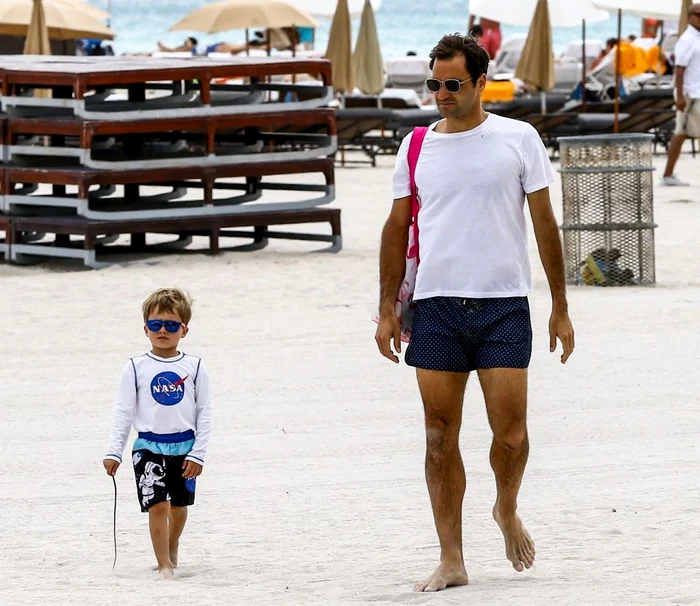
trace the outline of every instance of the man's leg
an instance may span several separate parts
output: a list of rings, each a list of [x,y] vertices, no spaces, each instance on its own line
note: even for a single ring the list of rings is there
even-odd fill
[[[167,500],[154,505],[148,510],[149,516],[149,526],[150,534],[154,551],[158,565],[159,576],[163,579],[167,579],[172,578],[173,570],[173,565],[170,559],[169,550],[169,532],[168,527],[170,508],[170,504]]]
[[[535,556],[535,548],[534,543],[517,514],[517,498],[528,457],[529,447],[526,423],[527,397],[527,369],[513,368],[479,369],[478,374],[484,394],[489,422],[493,432],[493,439],[490,455],[490,461],[496,478],[497,496],[493,511],[494,517],[505,537],[506,556],[512,563],[515,570],[521,571],[532,566]]]
[[[459,437],[464,396],[468,373],[459,373],[417,369],[418,383],[424,406],[426,430],[426,457],[425,462],[426,476],[434,518],[441,549],[440,565],[427,580],[416,585],[416,590],[429,592],[441,590],[449,586],[468,584],[468,578],[463,559],[462,540],[462,506],[466,483],[464,469],[459,448]]]
[[[673,175],[676,163],[679,157],[683,145],[686,139],[686,135],[677,134],[673,136],[669,145],[667,163],[663,177],[669,177]]]
[[[180,507],[170,506],[169,529],[169,552],[170,560],[173,566],[177,568],[178,562],[178,556],[179,540],[186,523],[188,511],[188,507]]]

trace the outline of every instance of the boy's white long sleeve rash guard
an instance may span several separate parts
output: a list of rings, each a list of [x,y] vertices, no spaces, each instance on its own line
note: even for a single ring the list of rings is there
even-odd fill
[[[182,353],[174,358],[161,358],[150,352],[143,355],[130,359],[125,368],[120,381],[115,406],[109,450],[106,458],[121,462],[122,454],[132,426],[145,439],[168,442],[189,440],[194,432],[194,444],[186,459],[203,465],[211,433],[212,416],[209,378],[201,358]]]

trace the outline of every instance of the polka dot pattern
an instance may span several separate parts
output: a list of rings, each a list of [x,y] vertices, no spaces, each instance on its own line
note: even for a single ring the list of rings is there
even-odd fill
[[[458,372],[465,372],[488,368],[528,368],[532,350],[532,332],[528,297],[492,298],[482,299],[447,297],[435,297],[417,301],[413,321],[413,330],[410,343],[406,351],[405,362],[411,366],[425,369]]]

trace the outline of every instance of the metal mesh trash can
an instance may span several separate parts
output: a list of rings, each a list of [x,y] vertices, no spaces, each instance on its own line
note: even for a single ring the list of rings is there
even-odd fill
[[[567,283],[606,286],[645,285],[655,284],[655,255],[654,242],[652,158],[653,135],[641,134],[568,137],[559,138],[563,195],[563,222],[561,227],[563,234]]]

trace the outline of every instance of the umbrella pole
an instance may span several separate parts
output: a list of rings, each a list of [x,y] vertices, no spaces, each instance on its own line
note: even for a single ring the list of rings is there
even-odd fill
[[[266,43],[267,55],[270,56],[271,54],[271,42],[270,37],[271,29],[267,27],[266,32]]]
[[[665,60],[663,56],[663,50],[664,26],[664,21],[661,21],[658,46],[659,52],[659,60],[657,66],[655,66],[655,70],[657,73],[657,87],[659,83],[662,76],[665,71],[666,64]],[[663,70],[658,69],[661,66],[663,66]],[[660,70],[663,73],[659,73]]]
[[[546,91],[540,91],[541,111],[541,115],[546,115],[547,111],[547,95]]]
[[[616,55],[615,78],[615,88],[614,111],[614,132],[615,134],[619,133],[619,98],[620,94],[621,50],[620,46],[621,38],[621,30],[622,10],[618,8],[618,23],[617,34]]]
[[[581,109],[584,114],[587,110],[587,96],[586,91],[587,69],[586,44],[586,22],[584,18],[582,21],[582,78],[581,83],[582,105]]]
[[[247,28],[246,27],[245,32],[246,52],[247,56],[250,56],[250,52],[249,35],[249,29]]]

